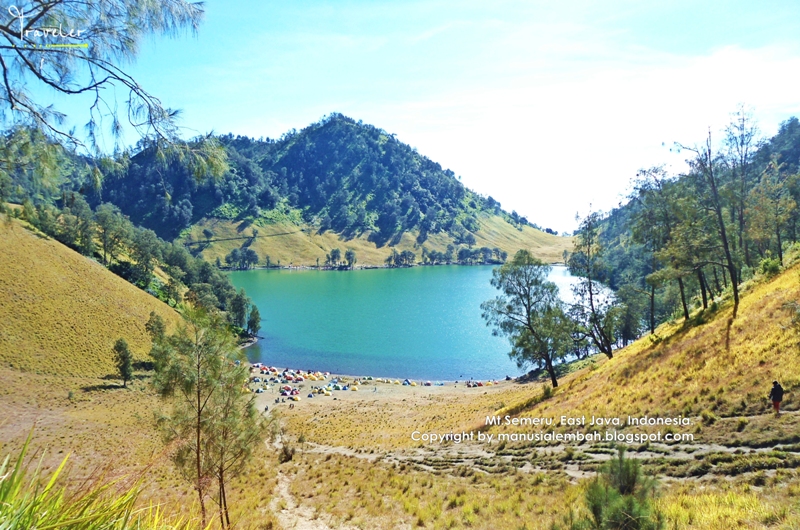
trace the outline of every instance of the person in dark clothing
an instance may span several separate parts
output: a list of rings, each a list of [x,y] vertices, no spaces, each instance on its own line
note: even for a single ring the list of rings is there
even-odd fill
[[[777,381],[773,381],[773,385],[771,391],[769,395],[769,399],[773,402],[773,406],[775,410],[777,416],[780,412],[780,405],[783,397],[784,391],[781,385]]]

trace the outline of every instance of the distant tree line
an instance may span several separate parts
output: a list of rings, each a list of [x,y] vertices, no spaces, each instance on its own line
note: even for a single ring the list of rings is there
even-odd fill
[[[257,254],[253,249],[247,248],[235,248],[225,258],[225,263],[231,268],[243,270],[249,269],[258,265],[259,261],[259,258]]]

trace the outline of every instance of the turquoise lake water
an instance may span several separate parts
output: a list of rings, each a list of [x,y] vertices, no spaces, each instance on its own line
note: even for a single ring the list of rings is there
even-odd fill
[[[508,358],[510,347],[507,339],[493,336],[481,316],[480,303],[499,294],[490,284],[493,266],[437,266],[353,271],[277,270],[234,271],[229,277],[237,288],[243,287],[259,309],[262,319],[261,340],[245,351],[252,362],[260,361],[273,366],[317,370],[345,374],[432,380],[493,379],[519,375],[525,372]],[[554,266],[549,278],[559,286],[563,298],[569,301],[572,278],[565,267]]]

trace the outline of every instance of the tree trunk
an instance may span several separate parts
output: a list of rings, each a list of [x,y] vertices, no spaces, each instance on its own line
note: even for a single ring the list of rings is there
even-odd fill
[[[222,491],[221,480],[218,495],[219,518],[220,520],[220,528],[224,530],[225,528],[225,523],[223,511],[223,502]]]
[[[704,169],[705,176],[707,180],[712,193],[712,200],[717,219],[719,232],[724,252],[727,266],[730,277],[734,303],[732,318],[735,319],[737,315],[739,303],[739,295],[737,275],[737,270],[733,260],[731,249],[728,238],[716,181],[714,174],[714,160],[711,153],[710,136],[709,132],[706,155],[707,157],[706,161],[707,165]]]
[[[722,292],[722,287],[720,284],[716,266],[712,266],[712,270],[714,278],[715,285],[717,292],[721,294]]]
[[[654,302],[655,296],[655,286],[651,284],[650,299],[650,331],[651,335],[654,334],[655,328]]]
[[[781,233],[780,226],[778,226],[776,230],[778,255],[781,266],[783,266],[782,242],[781,237]]]
[[[748,247],[744,238],[745,231],[744,208],[744,200],[740,197],[740,206],[738,212],[738,230],[739,246],[744,254],[745,264],[749,267],[751,267],[749,251]],[[742,187],[744,190],[745,185],[744,181],[745,177],[743,174],[742,182],[743,180]],[[744,191],[742,191],[741,197],[743,197]]]
[[[559,385],[556,377],[556,373],[554,367],[550,358],[548,357],[545,362],[546,362],[546,369],[551,378],[552,387],[555,388]]]
[[[197,412],[196,431],[196,445],[195,449],[196,457],[197,488],[201,510],[202,527],[205,528],[207,525],[207,517],[204,499],[204,491],[202,483],[203,479],[201,460],[201,413],[202,409],[201,398],[201,366],[198,358],[197,367],[197,388],[196,393],[197,403],[196,414]]]
[[[222,494],[222,499],[224,507],[224,511],[227,527],[229,529],[231,528],[231,524],[230,520],[229,511],[227,503],[227,497],[225,487],[224,474],[223,476],[224,470],[221,470],[220,475],[221,479],[220,480],[220,486]]]
[[[702,272],[700,269],[697,269],[697,274],[702,296],[703,309],[706,310],[708,306],[707,294]]]
[[[710,301],[713,302],[714,299],[716,295],[714,290],[709,282],[708,278],[706,277],[705,273],[701,268],[701,273],[703,280],[704,283],[709,296]]]
[[[689,314],[688,307],[686,302],[685,295],[684,285],[681,277],[677,279],[678,282],[681,300],[682,305],[685,319],[687,322],[689,319]]]

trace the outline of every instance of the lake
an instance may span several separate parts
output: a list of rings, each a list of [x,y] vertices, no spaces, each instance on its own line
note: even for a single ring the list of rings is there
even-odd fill
[[[480,304],[500,293],[490,285],[493,266],[420,266],[410,268],[345,271],[287,270],[260,270],[231,272],[230,277],[236,288],[244,288],[262,315],[261,340],[245,350],[249,359],[280,367],[329,371],[333,373],[433,380],[480,379],[499,379],[524,373],[508,357],[510,347],[507,339],[493,336],[481,316]],[[572,278],[564,266],[553,266],[549,279],[559,286],[563,298],[569,302]]]

